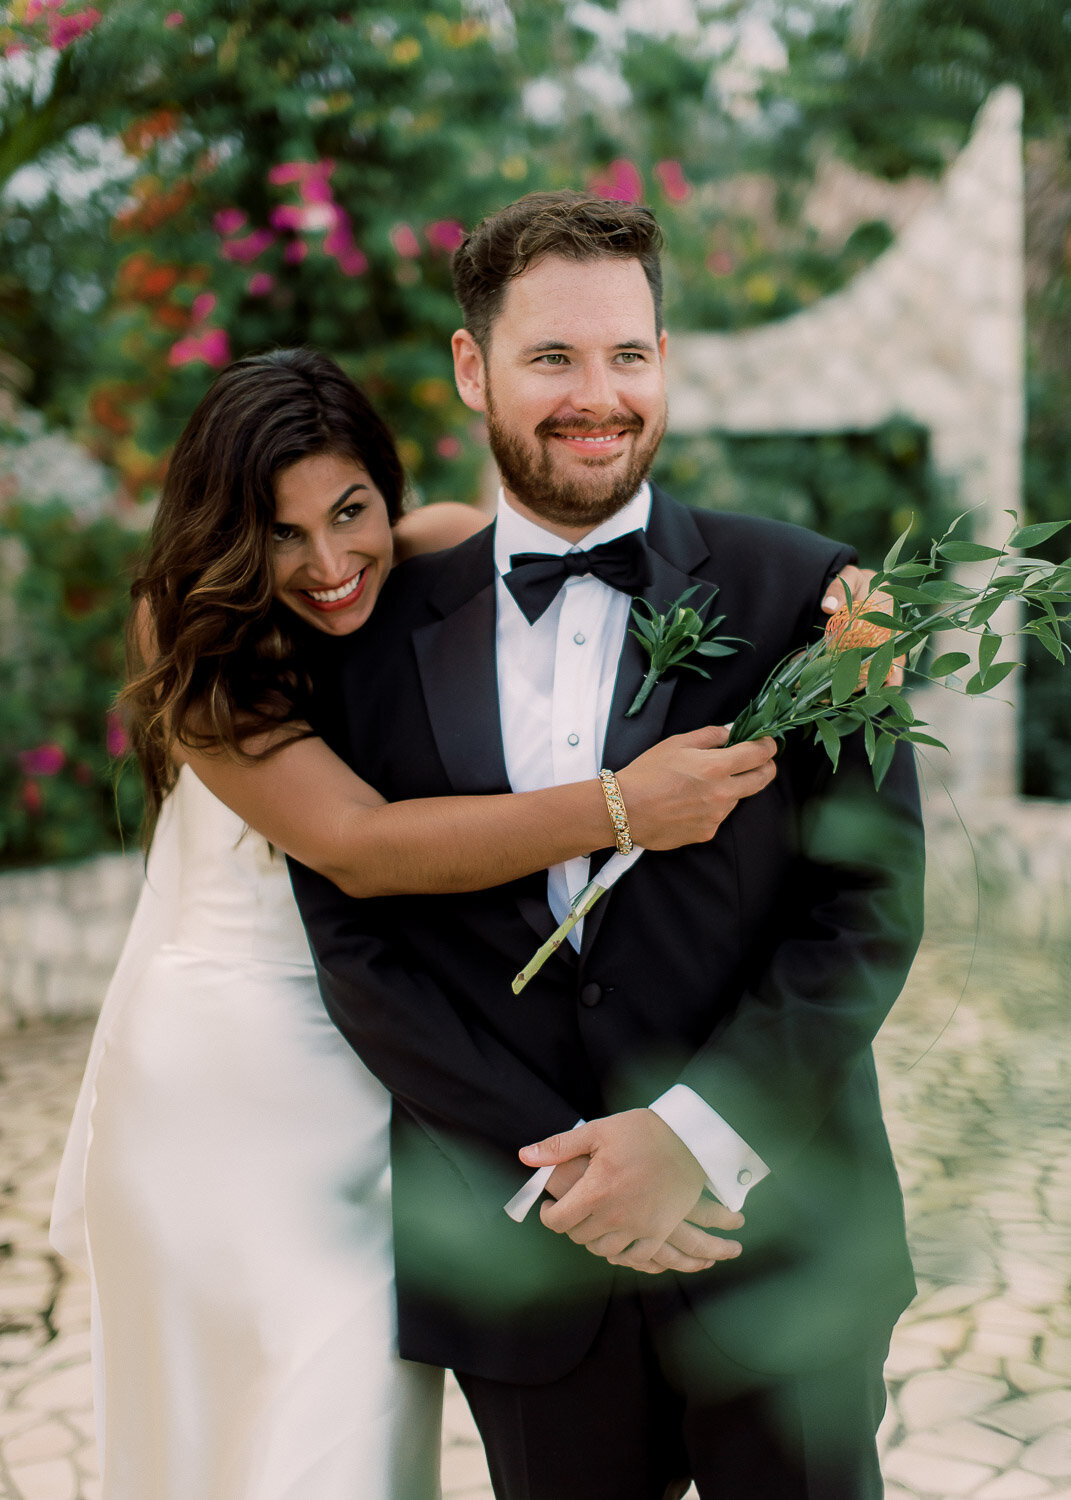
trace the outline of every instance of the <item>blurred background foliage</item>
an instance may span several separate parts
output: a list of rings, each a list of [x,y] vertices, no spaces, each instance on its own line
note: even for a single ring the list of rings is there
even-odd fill
[[[97,0],[17,0],[0,12],[0,346],[10,383],[56,430],[75,434],[118,479],[116,514],[87,521],[69,493],[67,520],[0,479],[0,510],[13,594],[7,610],[35,612],[19,635],[21,659],[58,662],[54,694],[5,656],[0,862],[78,854],[115,840],[105,710],[119,670],[116,642],[134,539],[129,526],[159,485],[170,445],[218,366],[252,350],[305,340],[330,352],[366,385],[395,428],[418,496],[476,498],[486,455],[482,429],[454,394],[447,340],[456,323],[448,259],[465,228],[509,199],[536,188],[575,185],[651,203],[667,231],[667,320],[671,329],[734,329],[786,316],[841,287],[892,240],[892,212],[814,214],[815,197],[864,179],[893,186],[904,203],[961,149],[976,111],[997,83],[1015,81],[1026,97],[1030,362],[1027,503],[1032,520],[1066,514],[1071,483],[1071,265],[1071,5],[1055,0],[696,0],[691,32],[659,25],[659,14],[690,10],[629,0],[394,0]],[[897,422],[876,433],[818,437],[667,439],[658,474],[682,499],[776,514],[844,537],[872,562],[913,511],[922,535],[938,528],[947,502],[928,463],[925,432]],[[1025,786],[1044,795],[1071,796],[1071,717],[1061,681],[1037,666],[1026,691]],[[98,570],[92,609],[73,605],[68,568]],[[30,775],[26,755],[55,746],[55,771]]]

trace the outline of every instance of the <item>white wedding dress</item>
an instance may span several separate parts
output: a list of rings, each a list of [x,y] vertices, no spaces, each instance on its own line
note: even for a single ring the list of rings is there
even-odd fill
[[[94,1374],[106,1500],[431,1500],[438,1492],[442,1372],[396,1358],[387,1154],[388,1096],[336,1032],[323,1009],[284,861],[184,768],[162,810],[134,923],[101,1014],[60,1173],[51,1229],[54,1247],[89,1271],[94,1288]]]

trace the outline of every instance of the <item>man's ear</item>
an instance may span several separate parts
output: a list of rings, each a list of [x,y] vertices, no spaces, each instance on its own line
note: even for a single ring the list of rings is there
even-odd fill
[[[664,365],[666,357],[668,342],[667,332],[664,329],[659,336],[658,345],[661,359]]]
[[[481,413],[486,411],[486,372],[483,353],[468,329],[459,329],[452,335],[452,346],[456,384],[460,397],[470,409]]]

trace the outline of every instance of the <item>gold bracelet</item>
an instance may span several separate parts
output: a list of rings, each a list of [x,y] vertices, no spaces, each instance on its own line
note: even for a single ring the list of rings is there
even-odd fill
[[[623,855],[629,854],[634,847],[627,814],[615,773],[608,769],[603,769],[598,772],[611,822],[615,832],[617,851]]]

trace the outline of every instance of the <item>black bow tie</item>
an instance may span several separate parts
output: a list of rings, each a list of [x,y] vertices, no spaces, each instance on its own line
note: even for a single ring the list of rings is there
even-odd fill
[[[511,568],[502,578],[531,625],[537,621],[554,599],[567,578],[590,573],[612,587],[630,596],[638,595],[650,582],[651,574],[644,532],[637,530],[588,550],[575,551],[561,555],[526,553],[510,555]]]

